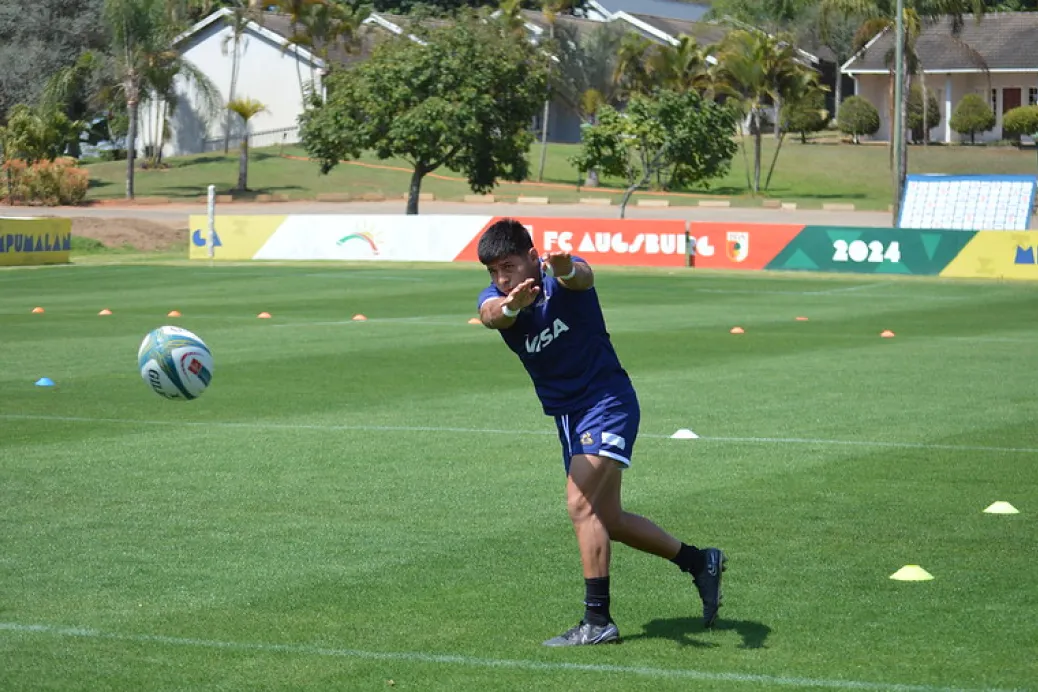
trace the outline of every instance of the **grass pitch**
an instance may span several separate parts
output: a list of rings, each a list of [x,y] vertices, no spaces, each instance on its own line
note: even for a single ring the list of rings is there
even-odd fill
[[[926,280],[599,270],[598,285],[613,339],[643,401],[642,431],[625,484],[625,503],[691,543],[721,546],[731,558],[717,630],[703,631],[693,586],[671,564],[618,546],[614,551],[613,611],[626,641],[621,646],[547,651],[539,643],[578,621],[583,593],[577,551],[564,509],[561,457],[552,422],[541,414],[526,374],[496,334],[466,323],[487,276],[476,266],[90,266],[0,271],[0,690],[392,689],[915,690],[1035,689],[1038,597],[1034,567],[1038,509],[1038,329],[1035,286]],[[171,322],[195,331],[211,346],[217,363],[212,388],[195,402],[168,402],[151,393],[134,368],[136,348],[148,330]],[[935,580],[904,584],[888,577],[905,564],[921,564]],[[1021,514],[997,517],[981,511],[998,499],[1013,503]],[[691,428],[702,440],[669,440],[677,428]],[[55,380],[54,389],[33,386],[41,376]]]

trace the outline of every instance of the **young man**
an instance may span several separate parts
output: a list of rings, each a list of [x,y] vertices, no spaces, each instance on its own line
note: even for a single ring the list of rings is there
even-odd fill
[[[631,382],[612,346],[594,286],[594,276],[588,263],[565,252],[548,252],[542,262],[526,228],[516,220],[504,219],[489,226],[478,243],[478,256],[489,272],[492,284],[479,295],[478,305],[481,321],[488,328],[497,329],[528,371],[545,413],[556,419],[567,478],[567,505],[579,547],[586,587],[585,614],[579,625],[543,643],[549,647],[617,643],[621,637],[610,615],[609,572],[611,541],[616,541],[669,560],[691,576],[703,603],[705,626],[713,626],[721,600],[721,577],[727,559],[719,548],[701,549],[682,543],[645,518],[624,511],[621,506],[621,470],[630,466],[640,415],[639,404]]]

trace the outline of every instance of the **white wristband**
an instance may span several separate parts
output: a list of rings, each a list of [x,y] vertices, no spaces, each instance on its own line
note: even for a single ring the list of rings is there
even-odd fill
[[[501,307],[502,313],[507,317],[512,318],[516,317],[519,313],[519,311],[514,311],[510,310],[508,306],[502,303]]]
[[[561,280],[566,280],[570,279],[574,277],[576,273],[576,264],[572,263],[570,272],[563,276],[555,277]],[[546,263],[546,273],[551,276],[555,276],[553,267],[550,263]]]

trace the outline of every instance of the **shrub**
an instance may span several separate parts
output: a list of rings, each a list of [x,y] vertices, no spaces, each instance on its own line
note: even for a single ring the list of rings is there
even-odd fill
[[[1018,138],[1021,135],[1031,135],[1038,134],[1038,106],[1023,106],[1009,110],[1003,115],[1003,131],[1008,135],[1012,135]]]
[[[996,125],[996,118],[986,99],[978,94],[972,93],[964,96],[957,105],[950,120],[951,128],[961,134],[970,136],[971,145],[975,143],[975,133],[991,130]]]
[[[914,142],[924,141],[924,134],[928,140],[928,131],[938,126],[941,122],[940,104],[934,90],[927,89],[926,117],[927,121],[926,133],[924,133],[923,120],[923,109],[922,90],[919,84],[913,84],[910,89],[907,104],[907,126]]]
[[[60,158],[52,162],[44,161],[29,166],[20,160],[12,160],[4,163],[0,177],[0,199],[8,203],[15,202],[50,206],[80,204],[85,197],[88,187],[88,175],[86,170],[75,167],[74,159]],[[9,193],[13,199],[8,199]]]
[[[858,144],[860,135],[873,135],[879,130],[880,124],[879,114],[876,108],[865,98],[858,96],[851,96],[841,104],[838,123],[840,131],[846,134],[852,135],[854,143]]]

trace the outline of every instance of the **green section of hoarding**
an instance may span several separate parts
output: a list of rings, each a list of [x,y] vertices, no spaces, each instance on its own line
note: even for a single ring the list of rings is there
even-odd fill
[[[974,236],[976,231],[819,226],[806,226],[765,268],[769,270],[796,270],[825,272],[936,275],[948,265]]]

